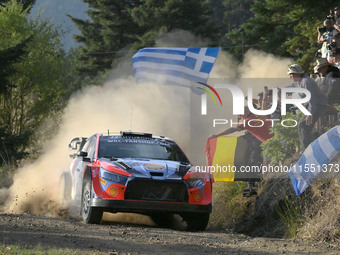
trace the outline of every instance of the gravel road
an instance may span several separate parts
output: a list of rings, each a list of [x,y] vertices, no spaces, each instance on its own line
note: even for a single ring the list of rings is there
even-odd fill
[[[0,214],[0,243],[8,245],[15,244],[20,244],[26,246],[35,246],[39,245],[43,247],[54,248],[66,248],[81,251],[94,251],[105,254],[340,254],[339,248],[329,244],[311,243],[307,243],[301,240],[281,239],[256,237],[257,238],[250,237],[240,234],[234,234],[225,230],[209,230],[202,232],[188,232],[177,230],[158,228],[153,226],[107,222],[102,223],[98,225],[90,225],[74,219],[60,219],[28,215]]]

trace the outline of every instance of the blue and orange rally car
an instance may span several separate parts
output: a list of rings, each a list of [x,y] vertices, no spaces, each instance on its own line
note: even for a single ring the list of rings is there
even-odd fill
[[[207,226],[212,206],[212,181],[209,173],[197,172],[178,145],[171,139],[161,136],[157,137],[149,133],[126,131],[121,131],[120,134],[96,134],[88,138],[74,138],[69,145],[70,149],[78,150],[70,167],[69,171],[63,173],[60,183],[63,199],[74,204],[80,205],[82,218],[87,223],[99,223],[104,212],[130,212],[148,215],[161,227],[171,227],[171,219],[175,213],[180,215],[187,224],[187,229],[193,231],[204,230]]]

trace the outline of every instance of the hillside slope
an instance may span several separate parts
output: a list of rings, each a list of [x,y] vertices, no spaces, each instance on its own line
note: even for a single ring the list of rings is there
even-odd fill
[[[88,15],[84,12],[88,9],[88,5],[81,0],[57,0],[59,1],[51,0],[37,0],[31,11],[31,17],[33,18],[37,17],[37,16],[40,11],[40,19],[47,19],[51,20],[53,24],[57,26],[61,26],[63,31],[65,32],[65,37],[63,41],[65,51],[67,51],[71,48],[77,45],[72,36],[74,34],[79,34],[79,31],[71,20],[67,16],[68,14],[77,18],[86,19]]]

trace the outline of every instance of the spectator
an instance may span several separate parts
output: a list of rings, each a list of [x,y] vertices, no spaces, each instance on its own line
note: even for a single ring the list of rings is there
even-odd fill
[[[336,78],[339,78],[340,72],[339,74],[339,69],[329,63],[325,58],[322,58],[317,60],[317,64],[314,68],[316,69],[319,74],[321,78],[320,88],[321,92],[327,96],[327,93],[332,83],[336,82]]]
[[[329,63],[334,64],[334,55],[337,48],[340,48],[340,33],[336,33],[338,34],[333,35],[332,42],[328,46],[327,45],[329,54],[327,55],[327,59]]]
[[[252,102],[253,104],[253,106],[257,109],[261,109],[262,104],[263,100],[263,92],[259,92],[256,99],[254,97]],[[246,95],[245,100],[248,101],[248,97]]]
[[[340,47],[338,48],[336,48],[333,52],[333,62],[332,60],[333,65],[339,69],[340,71]]]
[[[340,102],[340,71],[337,67],[333,66],[330,65],[327,69],[323,68],[320,68],[320,72],[325,72],[321,75],[325,75],[325,77],[321,85],[321,90],[326,96],[329,102],[329,103],[333,104],[337,103],[338,105]],[[335,54],[335,60],[336,64],[340,64],[340,48],[337,48]]]
[[[330,19],[326,19],[323,24],[324,24],[324,27],[319,27],[317,28],[318,34],[317,42],[320,44],[322,44],[321,50],[322,58],[326,58],[328,54],[328,50],[327,46],[332,42],[333,31],[334,33],[335,29],[333,25],[333,21]]]
[[[257,96],[257,109],[261,109],[262,104],[263,100],[263,92],[259,92]]]
[[[310,73],[310,78],[314,79],[318,85],[319,87],[322,81],[322,78],[319,74],[317,68],[316,70],[316,66],[314,67],[314,71],[311,75]]]
[[[338,34],[340,31],[340,6],[338,6],[334,8],[334,13],[335,21],[334,28],[336,29],[335,33]]]
[[[260,107],[264,110],[270,109],[272,104],[272,92],[273,92],[271,88],[269,91],[267,86],[265,86],[264,89],[262,104],[262,107]]]
[[[306,89],[311,93],[311,98],[308,104],[308,110],[313,115],[305,115],[300,119],[298,128],[301,147],[302,151],[304,151],[310,143],[312,141],[312,137],[311,133],[314,126],[317,121],[320,117],[325,111],[327,107],[327,99],[325,95],[321,91],[316,82],[311,78],[304,74],[304,72],[299,64],[294,64],[288,67],[288,73],[294,81],[291,87],[297,87]]]

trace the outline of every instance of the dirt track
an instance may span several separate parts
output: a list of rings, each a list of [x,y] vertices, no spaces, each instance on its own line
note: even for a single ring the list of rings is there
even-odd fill
[[[20,244],[26,246],[35,246],[40,244],[42,247],[57,248],[67,248],[71,249],[102,252],[105,254],[340,254],[339,248],[324,244],[309,244],[305,242],[284,239],[264,238],[253,238],[238,234],[232,234],[225,231],[215,231],[209,230],[202,232],[189,232],[158,228],[149,226],[137,225],[131,225],[115,223],[106,223],[98,225],[88,225],[76,220],[66,220],[27,215],[22,215],[0,214],[0,243],[8,245],[13,244]]]

